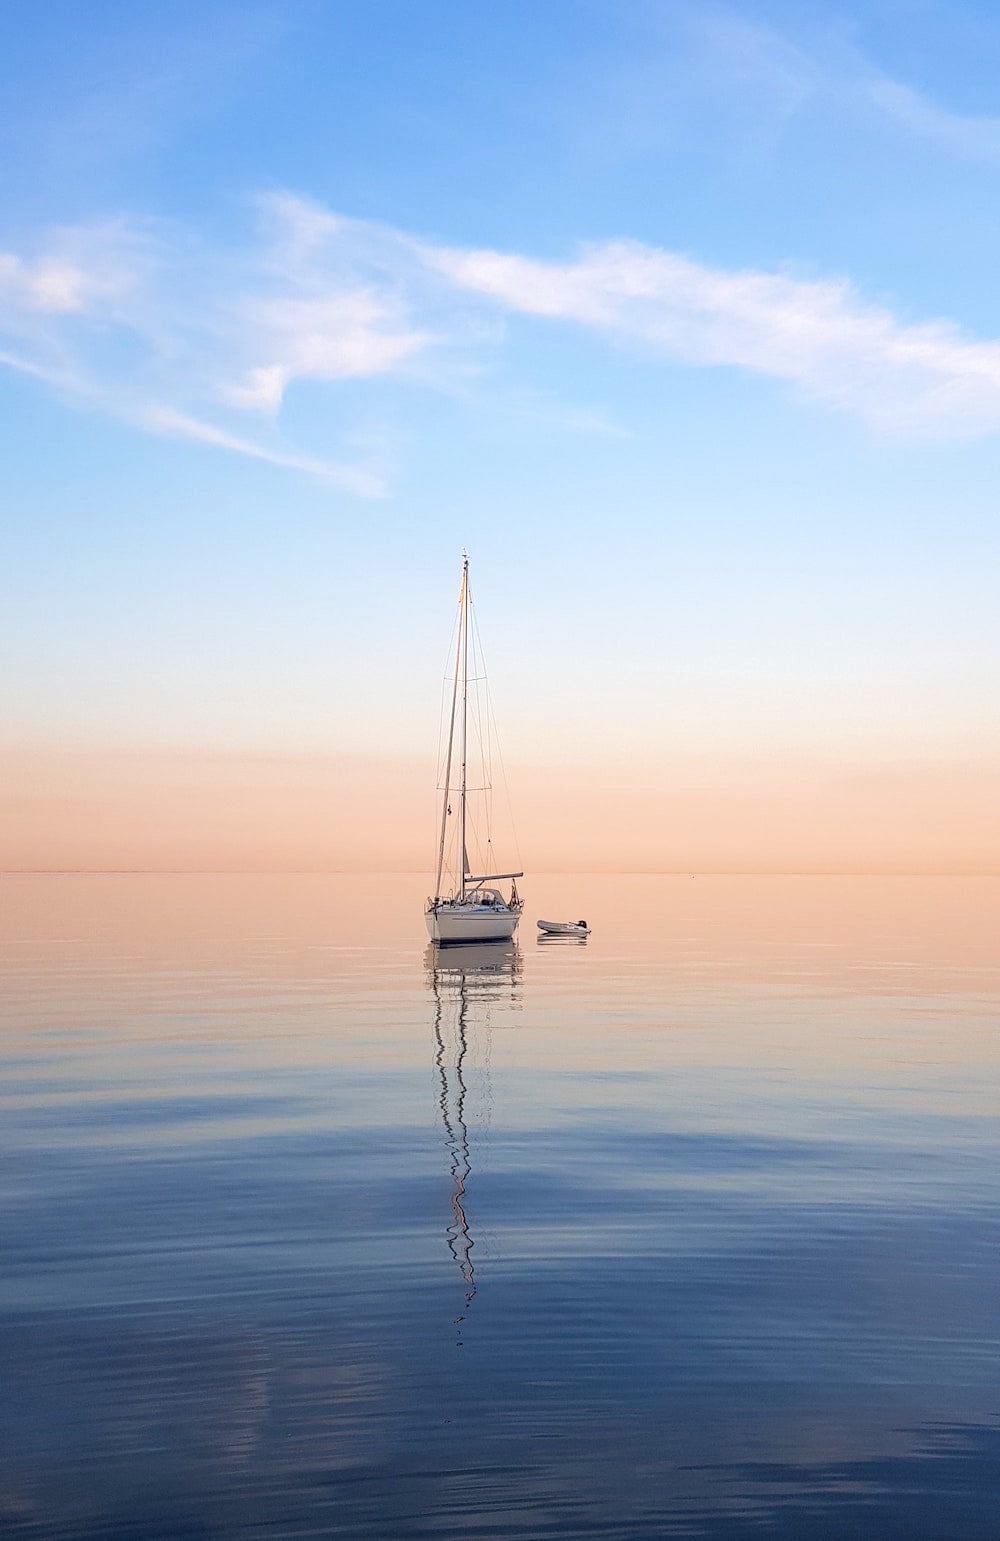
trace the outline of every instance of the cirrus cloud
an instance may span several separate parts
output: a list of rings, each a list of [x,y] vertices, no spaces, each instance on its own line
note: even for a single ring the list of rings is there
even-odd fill
[[[905,323],[884,307],[867,301],[846,280],[806,280],[785,274],[712,268],[678,254],[631,241],[588,246],[573,263],[551,263],[499,252],[426,247],[425,259],[453,284],[475,292],[510,311],[580,325],[665,358],[700,366],[731,366],[792,382],[817,401],[856,414],[880,431],[960,438],[1000,430],[1000,341],[968,339],[950,322]]]
[[[566,261],[542,260],[529,254],[431,243],[410,232],[339,215],[310,200],[284,192],[259,200],[257,224],[240,244],[224,246],[165,223],[118,221],[53,233],[28,251],[0,253],[0,363],[49,385],[66,399],[105,411],[149,433],[168,434],[327,480],[353,495],[376,496],[384,488],[384,468],[335,447],[356,444],[355,419],[375,381],[388,378],[422,389],[448,387],[459,359],[464,372],[501,348],[516,355],[522,332],[489,322],[499,314],[542,327],[571,326],[670,368],[737,369],[788,383],[803,397],[862,419],[877,432],[953,440],[1000,431],[1000,341],[967,335],[953,321],[903,319],[844,279],[712,266],[678,252],[625,239],[585,245]],[[292,386],[330,392],[322,452],[303,434],[288,396]],[[562,402],[566,423],[593,421],[593,408]]]

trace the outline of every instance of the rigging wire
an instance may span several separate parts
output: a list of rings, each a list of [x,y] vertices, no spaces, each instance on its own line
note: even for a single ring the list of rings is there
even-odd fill
[[[523,866],[505,766],[500,745],[500,740],[485,660],[480,641],[480,659],[485,687],[487,715],[487,733],[491,743],[490,781],[492,784],[492,749],[495,749],[496,758],[504,793],[504,798],[515,855],[514,865],[518,868]],[[493,788],[491,784],[490,811],[492,816],[492,796]],[[474,621],[477,639],[478,637],[478,623]]]
[[[478,871],[490,872],[489,858],[492,847],[492,829],[490,792],[491,782],[491,768],[488,755],[488,738],[483,731],[483,710],[486,681],[483,649],[473,597],[470,590],[470,607],[472,654],[476,671],[476,687],[473,693],[473,727],[483,768],[483,807],[485,830],[480,830],[478,823],[474,824],[474,833],[477,849]],[[485,849],[481,843],[485,834]],[[479,689],[481,683],[485,689]]]
[[[448,695],[454,677],[447,666],[442,678],[436,764],[436,779],[437,789],[445,798],[450,800],[450,789],[441,785],[445,770],[445,721],[450,715]],[[449,661],[454,653],[458,630],[461,623],[462,603],[460,594],[457,604],[446,657]],[[455,866],[450,855],[453,839],[446,839],[444,871],[454,880]],[[435,850],[435,863],[438,857]]]

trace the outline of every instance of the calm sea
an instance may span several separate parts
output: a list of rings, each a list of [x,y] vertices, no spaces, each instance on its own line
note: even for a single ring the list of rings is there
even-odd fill
[[[420,878],[124,876],[2,880],[2,1291],[0,1295],[0,1529],[5,1537],[287,1537],[888,1538],[996,1541],[1000,1528],[1000,880],[549,876],[525,880],[527,912],[518,946],[426,953]],[[587,943],[536,941],[536,916],[589,919]]]

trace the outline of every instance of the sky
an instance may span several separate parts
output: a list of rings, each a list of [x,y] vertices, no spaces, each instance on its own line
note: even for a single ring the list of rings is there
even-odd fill
[[[544,4],[113,3],[48,0],[0,11],[0,650],[0,869],[256,868],[422,870],[432,865],[438,713],[463,549],[467,548],[522,857],[529,869],[1000,872],[1000,640],[996,487],[1000,481],[1000,89],[1000,13],[988,3],[551,0]]]

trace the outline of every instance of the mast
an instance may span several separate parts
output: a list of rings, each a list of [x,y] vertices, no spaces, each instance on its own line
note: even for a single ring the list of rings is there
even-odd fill
[[[467,586],[468,559],[464,557],[462,586],[460,594],[460,613],[448,741],[437,869],[435,884],[435,902],[440,899],[446,842],[452,760],[458,686],[463,642],[463,619]],[[463,744],[462,854],[463,879],[462,886],[464,891],[464,815],[465,757]]]
[[[460,844],[461,878],[460,899],[464,900],[468,864],[466,850],[467,755],[468,677],[468,618],[469,604],[468,559],[463,550],[462,614],[462,711],[460,816]]]

